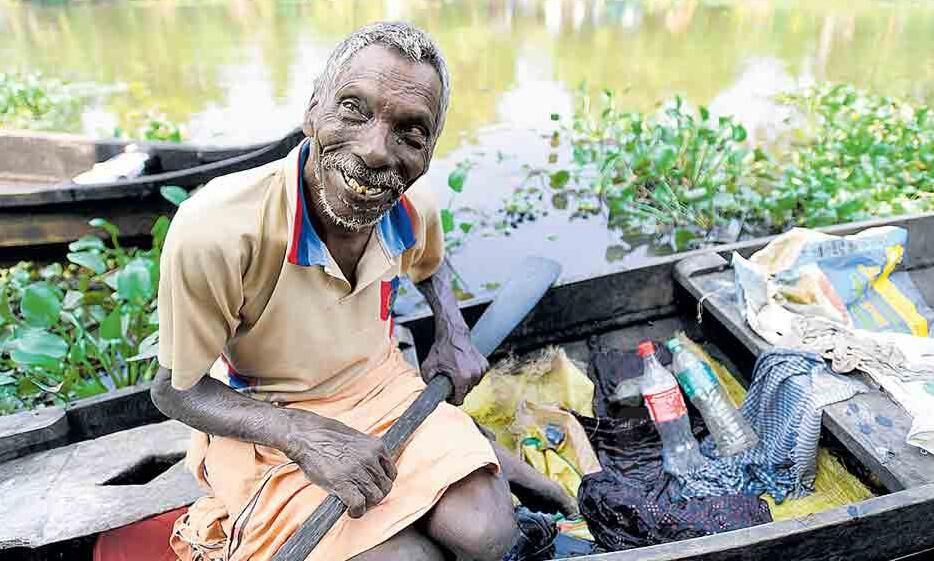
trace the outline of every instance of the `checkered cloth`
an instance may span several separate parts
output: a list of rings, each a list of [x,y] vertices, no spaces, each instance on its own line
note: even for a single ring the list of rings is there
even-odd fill
[[[689,498],[741,494],[758,495],[766,491],[778,502],[811,493],[816,475],[816,459],[821,426],[821,411],[823,407],[847,399],[867,389],[862,382],[833,373],[818,354],[776,349],[760,355],[754,370],[754,380],[740,411],[760,436],[759,446],[731,457],[711,459],[704,467],[682,478],[682,495]],[[714,448],[711,437],[701,444],[701,450],[710,457]]]

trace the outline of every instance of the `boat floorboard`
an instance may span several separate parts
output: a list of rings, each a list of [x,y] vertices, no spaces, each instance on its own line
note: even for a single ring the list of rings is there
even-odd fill
[[[891,491],[906,489],[934,482],[934,457],[904,442],[913,419],[864,375],[860,375],[873,389],[850,400],[829,406],[824,411],[823,422],[825,427]],[[704,256],[705,266],[687,263],[680,267],[681,274],[677,275],[678,282],[696,298],[703,300],[704,313],[722,324],[751,352],[757,356],[772,347],[748,327],[736,304],[733,269],[723,268],[725,261],[719,264],[709,256]],[[928,268],[911,271],[912,278],[927,299],[934,296],[934,269]],[[683,272],[699,266],[697,274]],[[704,271],[707,266],[716,268]]]

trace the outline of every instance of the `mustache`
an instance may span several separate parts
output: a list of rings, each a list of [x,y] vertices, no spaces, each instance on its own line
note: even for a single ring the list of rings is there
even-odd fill
[[[335,169],[354,179],[362,184],[383,189],[389,189],[399,194],[403,193],[406,187],[404,180],[396,171],[389,169],[375,170],[365,165],[361,159],[353,155],[345,153],[331,153],[323,156],[321,160],[321,169]]]

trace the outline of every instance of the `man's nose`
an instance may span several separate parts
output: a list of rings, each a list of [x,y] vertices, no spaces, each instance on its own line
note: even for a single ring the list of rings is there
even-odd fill
[[[391,129],[384,123],[374,123],[369,129],[364,132],[359,140],[356,144],[355,152],[357,156],[361,158],[366,166],[372,169],[379,169],[389,165],[392,159],[390,144],[391,140]]]

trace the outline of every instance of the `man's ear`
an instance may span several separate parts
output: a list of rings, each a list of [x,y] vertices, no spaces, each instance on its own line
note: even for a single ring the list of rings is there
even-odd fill
[[[302,126],[303,131],[307,137],[314,137],[314,125],[313,125],[319,107],[317,91],[309,98],[304,115]]]

